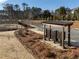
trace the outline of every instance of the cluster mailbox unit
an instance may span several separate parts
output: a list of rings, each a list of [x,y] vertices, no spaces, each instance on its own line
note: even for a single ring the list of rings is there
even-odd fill
[[[51,39],[55,42],[53,43],[58,42],[59,42],[62,47],[64,48],[65,47],[64,44],[65,46],[64,41],[66,37],[66,33],[65,28],[67,28],[68,34],[67,33],[68,41],[68,46],[72,45],[70,43],[70,38],[71,40],[70,36],[70,32],[71,28],[70,28],[73,23],[74,22],[68,21],[45,21],[47,22],[43,22],[44,28],[44,40],[50,40]],[[61,27],[62,29],[62,31],[54,30],[53,31],[53,27],[52,29],[53,25],[56,25]],[[47,28],[47,26],[48,26],[48,27]]]

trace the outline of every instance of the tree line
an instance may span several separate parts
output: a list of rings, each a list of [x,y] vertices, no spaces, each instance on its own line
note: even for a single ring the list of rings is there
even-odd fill
[[[39,20],[79,20],[79,8],[73,9],[67,8],[63,6],[62,6],[58,8],[54,11],[44,10],[40,8],[36,7],[29,7],[28,4],[24,3],[22,3],[22,8],[19,8],[21,7],[17,4],[13,5],[14,4],[10,4],[6,3],[8,4],[4,4],[3,8],[6,13],[8,14],[8,18],[11,19],[32,19],[36,20],[34,19]],[[52,8],[52,7],[51,6],[51,8]]]

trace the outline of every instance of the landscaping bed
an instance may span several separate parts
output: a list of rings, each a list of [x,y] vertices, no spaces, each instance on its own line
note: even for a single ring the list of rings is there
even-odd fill
[[[17,31],[16,30],[15,34],[18,39],[22,44],[23,46],[24,44],[24,47],[29,49],[31,52],[29,53],[32,53],[36,58],[37,59],[79,59],[79,48],[69,49],[62,50],[58,49],[57,49],[54,47],[50,47],[49,45],[42,42],[40,41],[43,40],[43,36],[34,32],[28,30],[22,29],[21,29]]]

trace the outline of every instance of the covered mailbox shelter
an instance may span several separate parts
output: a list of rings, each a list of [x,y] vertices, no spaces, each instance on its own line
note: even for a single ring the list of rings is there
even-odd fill
[[[51,25],[53,28],[53,25],[61,26],[62,30],[61,35],[62,33],[61,38],[62,36],[61,41],[60,43],[63,48],[64,48],[64,44],[65,36],[64,31],[65,33],[65,27],[67,27],[67,29],[68,35],[67,33],[68,38],[67,36],[68,42],[68,46],[72,45],[70,43],[71,36],[70,38],[70,36],[71,32],[70,34],[71,29],[71,25],[73,25],[73,22],[69,21],[45,21],[47,22],[43,22],[44,28],[44,40],[46,40],[46,35],[47,31],[46,30],[46,26],[50,27],[49,28],[49,33],[50,31],[49,35],[48,33],[49,37],[48,39],[51,39],[51,35],[52,37],[51,32],[53,29],[52,30]]]

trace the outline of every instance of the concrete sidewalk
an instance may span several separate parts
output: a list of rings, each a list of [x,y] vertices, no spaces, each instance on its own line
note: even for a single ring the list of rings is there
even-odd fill
[[[14,31],[9,31],[5,32],[0,32],[0,59],[36,59],[31,55],[33,54],[31,54],[26,50],[28,49],[25,49],[23,45],[18,41],[14,34]]]

